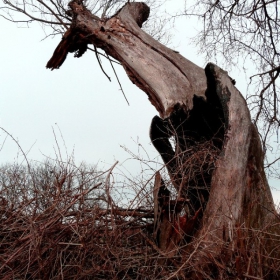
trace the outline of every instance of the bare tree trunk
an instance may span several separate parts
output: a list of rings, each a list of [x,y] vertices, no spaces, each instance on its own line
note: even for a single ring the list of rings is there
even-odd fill
[[[81,56],[86,49],[86,44],[92,44],[116,59],[122,64],[132,82],[143,90],[160,115],[152,120],[151,129],[151,140],[161,155],[169,173],[172,184],[177,191],[177,200],[171,201],[167,189],[158,172],[156,178],[154,194],[155,200],[155,220],[154,235],[160,250],[171,257],[175,255],[179,244],[189,243],[184,252],[190,256],[178,270],[178,274],[188,266],[192,279],[235,279],[253,276],[257,279],[278,279],[279,275],[272,274],[273,259],[279,257],[279,227],[271,193],[265,176],[263,164],[263,155],[256,127],[252,124],[246,102],[225,71],[213,64],[208,64],[205,70],[197,66],[177,53],[159,43],[141,29],[142,23],[149,17],[149,8],[143,3],[128,3],[110,19],[102,20],[93,15],[83,6],[82,1],[74,0],[69,3],[73,19],[72,24],[46,66],[52,69],[59,68],[65,59],[68,52],[76,52],[76,56]],[[172,136],[176,139],[175,151],[169,141]]]

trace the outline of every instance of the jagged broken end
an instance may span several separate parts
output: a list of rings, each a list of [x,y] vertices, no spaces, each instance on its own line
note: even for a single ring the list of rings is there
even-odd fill
[[[150,9],[148,5],[143,2],[135,2],[131,3],[126,3],[120,10],[117,14],[121,15],[119,16],[121,17],[125,17],[128,15],[135,21],[140,28],[141,28],[143,24],[148,18],[150,13]]]

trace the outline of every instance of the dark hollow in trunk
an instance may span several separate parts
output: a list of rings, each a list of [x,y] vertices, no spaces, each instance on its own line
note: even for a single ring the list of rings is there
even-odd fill
[[[162,119],[157,116],[154,117],[151,124],[150,135],[152,142],[160,154],[167,168],[173,183],[179,193],[179,197],[188,199],[189,211],[188,211],[191,216],[195,214],[200,208],[204,209],[208,200],[211,181],[211,177],[215,161],[222,149],[225,133],[227,126],[228,114],[227,110],[224,111],[221,103],[214,89],[213,82],[209,81],[207,90],[205,94],[206,99],[193,95],[193,108],[188,112],[178,104],[168,118]],[[177,144],[174,150],[169,140],[172,136]]]

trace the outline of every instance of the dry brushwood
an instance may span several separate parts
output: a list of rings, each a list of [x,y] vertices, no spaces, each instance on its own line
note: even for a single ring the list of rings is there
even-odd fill
[[[231,228],[231,238],[237,236],[232,246],[217,244],[223,258],[216,259],[207,247],[200,247],[204,238],[196,239],[191,238],[201,211],[199,209],[191,219],[186,212],[188,201],[179,199],[170,192],[164,184],[170,188],[173,182],[163,181],[158,172],[153,197],[159,202],[155,204],[155,212],[151,204],[152,193],[140,192],[135,195],[140,199],[138,207],[123,208],[118,206],[114,190],[108,179],[113,167],[106,172],[99,172],[94,168],[79,167],[75,168],[68,165],[47,163],[41,166],[27,168],[22,166],[14,165],[3,166],[0,171],[0,217],[1,221],[0,238],[0,279],[7,279],[188,279],[193,278],[192,271],[197,261],[193,256],[200,251],[204,256],[203,265],[207,264],[212,267],[213,275],[206,275],[202,265],[198,273],[208,279],[215,279],[214,275],[218,273],[217,269],[223,271],[227,266],[227,279],[237,279],[244,276],[244,271],[250,277],[252,260],[257,257],[260,262],[265,262],[279,272],[280,264],[279,259],[275,259],[261,246],[277,237],[277,232],[273,235],[263,230],[259,231],[241,226]],[[205,144],[205,150],[201,147],[199,156],[190,157],[188,166],[193,166],[185,176],[192,176],[209,154],[209,149]],[[166,222],[169,231],[156,231],[154,227],[155,216],[160,221],[159,228]],[[251,247],[251,238],[258,241],[258,246]],[[170,243],[166,244],[159,243],[168,239]],[[108,194],[115,203],[109,201]],[[159,239],[160,235],[170,235]],[[144,190],[142,184],[140,189]]]
[[[92,170],[83,169],[71,170],[67,168],[58,169],[49,165],[33,168],[31,175],[26,168],[19,166],[6,166],[1,168],[0,208],[1,220],[0,243],[0,279],[71,279],[111,279],[116,275],[129,275],[133,276],[138,271],[140,264],[154,250],[149,246],[145,246],[146,242],[142,234],[149,231],[151,226],[152,210],[146,209],[126,209],[118,207],[107,209],[108,202],[103,191],[104,185],[103,173]]]

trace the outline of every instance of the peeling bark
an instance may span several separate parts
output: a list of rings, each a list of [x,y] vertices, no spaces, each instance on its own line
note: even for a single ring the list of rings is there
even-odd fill
[[[68,52],[76,52],[77,56],[83,54],[85,44],[91,44],[103,50],[122,64],[132,82],[144,91],[162,118],[154,117],[151,127],[151,139],[162,157],[178,195],[175,201],[170,200],[159,173],[156,176],[154,191],[155,217],[154,235],[160,249],[171,257],[176,253],[176,247],[181,243],[187,244],[192,241],[185,251],[192,252],[190,275],[194,279],[236,279],[249,274],[260,279],[279,279],[271,272],[270,259],[261,264],[260,255],[265,251],[273,257],[279,257],[279,250],[273,250],[273,246],[279,246],[279,221],[276,214],[271,193],[265,176],[263,164],[263,153],[256,127],[252,124],[246,102],[225,71],[210,63],[203,69],[156,41],[141,29],[143,22],[148,18],[149,9],[145,3],[128,3],[111,18],[102,20],[93,15],[86,9],[81,1],[74,0],[69,3],[74,21],[46,66],[51,69],[60,68]],[[266,238],[262,249],[258,233],[264,229]],[[176,140],[176,146],[174,150],[168,140],[173,135]],[[272,242],[268,236],[277,232]],[[241,263],[248,261],[246,267]],[[181,216],[182,209],[186,215]]]

